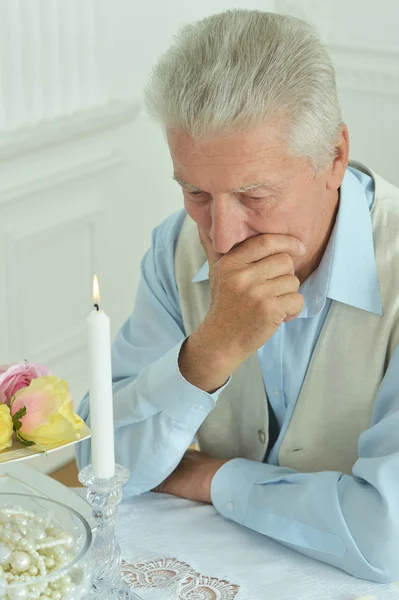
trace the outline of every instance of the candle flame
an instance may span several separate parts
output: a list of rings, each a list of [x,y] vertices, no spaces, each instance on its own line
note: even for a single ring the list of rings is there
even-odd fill
[[[94,275],[93,280],[93,300],[94,304],[99,306],[100,302],[100,297],[99,284],[97,275]]]

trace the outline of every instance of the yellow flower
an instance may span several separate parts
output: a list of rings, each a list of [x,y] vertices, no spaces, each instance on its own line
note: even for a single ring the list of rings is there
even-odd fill
[[[6,448],[11,447],[12,443],[13,427],[12,416],[11,418],[10,410],[8,406],[4,404],[0,404],[0,452]]]
[[[80,439],[89,433],[89,429],[81,418],[74,413],[72,399],[66,382],[54,376],[48,375],[32,380],[29,386],[22,389],[17,392],[11,402],[11,413],[17,433],[17,437],[23,442],[34,443],[48,450]]]

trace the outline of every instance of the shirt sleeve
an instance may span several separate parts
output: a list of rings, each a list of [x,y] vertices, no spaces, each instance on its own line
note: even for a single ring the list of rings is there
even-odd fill
[[[234,459],[225,464],[213,477],[211,495],[214,506],[224,516],[276,540],[301,553],[339,568],[357,577],[389,584],[399,578],[399,345],[393,355],[375,401],[371,425],[359,438],[358,457],[351,476],[336,472],[298,473],[291,469],[240,459]]]
[[[178,365],[179,352],[185,338],[174,273],[174,249],[172,241],[165,244],[163,232],[156,229],[153,234],[152,246],[142,261],[140,281],[133,313],[120,330],[112,347],[115,445],[116,462],[130,469],[130,479],[123,491],[126,496],[136,495],[150,490],[161,483],[177,466],[205,418],[214,407],[217,399],[224,386],[212,395],[192,385],[181,375]],[[77,460],[79,469],[91,462],[90,440],[79,443],[77,450]],[[87,394],[81,402],[78,413],[90,427],[89,398]]]

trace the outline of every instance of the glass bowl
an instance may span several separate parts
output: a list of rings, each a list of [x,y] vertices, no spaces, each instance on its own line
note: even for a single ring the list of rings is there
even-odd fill
[[[91,577],[91,553],[92,533],[87,521],[76,511],[61,503],[35,495],[0,493],[0,600],[81,600],[89,594]]]

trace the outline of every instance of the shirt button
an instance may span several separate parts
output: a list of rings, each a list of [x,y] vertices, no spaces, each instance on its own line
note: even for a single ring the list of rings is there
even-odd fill
[[[276,397],[280,397],[281,396],[281,392],[279,388],[275,387],[273,391],[274,391],[274,394]]]
[[[194,411],[199,411],[204,409],[205,407],[204,405],[198,404],[197,405],[193,405],[192,407]]]
[[[232,511],[234,507],[233,503],[230,501],[229,500],[226,504],[226,508],[228,511]]]
[[[264,431],[262,430],[258,430],[258,434],[259,440],[262,444],[264,444],[266,440],[266,435]]]

